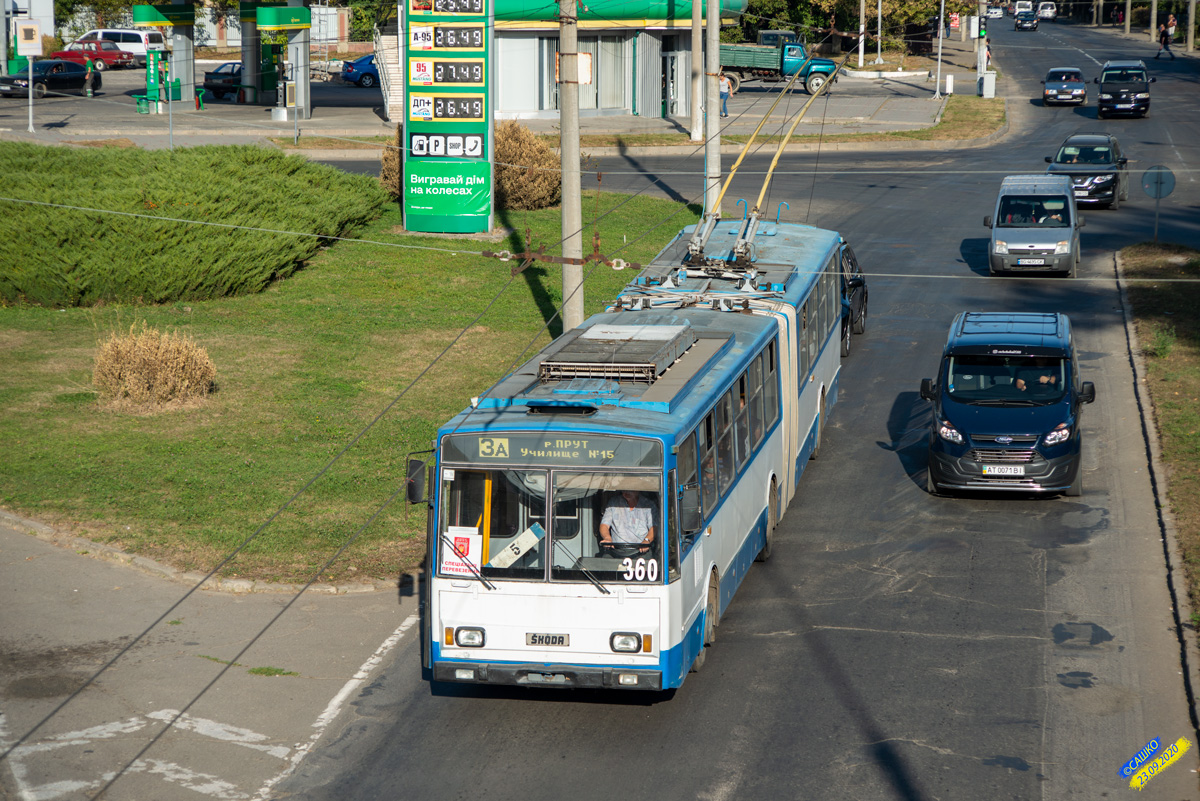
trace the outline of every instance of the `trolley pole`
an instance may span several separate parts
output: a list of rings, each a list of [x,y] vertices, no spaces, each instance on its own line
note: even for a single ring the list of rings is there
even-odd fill
[[[721,183],[719,74],[720,70],[719,36],[720,24],[720,0],[707,0],[707,23],[706,34],[707,60],[706,64],[707,78],[705,165],[705,211],[719,217],[720,210],[717,206],[720,195]]]
[[[563,257],[582,260],[582,231],[578,87],[578,65],[577,0],[559,0],[560,36],[559,95],[561,130],[562,214],[561,229],[562,233]],[[562,321],[564,333],[582,324],[584,319],[583,310],[582,263],[563,263],[563,302]]]

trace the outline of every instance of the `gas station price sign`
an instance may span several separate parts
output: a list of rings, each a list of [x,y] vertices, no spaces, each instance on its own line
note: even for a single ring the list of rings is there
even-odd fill
[[[484,85],[485,65],[483,59],[422,59],[414,58],[409,60],[409,84],[413,86],[427,86],[440,87],[445,85],[482,87]]]
[[[444,95],[414,94],[409,95],[409,118],[411,122],[435,121],[484,120],[486,104],[484,96],[462,94]]]
[[[483,25],[433,25],[429,26],[412,26],[409,45],[409,50],[460,51],[483,51],[485,47],[485,29]]]
[[[491,55],[493,44],[494,0],[405,0],[405,25],[407,34],[406,93],[407,112],[404,133],[407,140],[404,156],[404,223],[407,230],[425,232],[483,232],[492,226],[492,158]]]

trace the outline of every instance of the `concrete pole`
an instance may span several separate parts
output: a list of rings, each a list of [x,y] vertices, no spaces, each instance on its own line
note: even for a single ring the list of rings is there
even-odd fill
[[[1152,42],[1157,42],[1158,35],[1157,31],[1158,23],[1158,0],[1152,0],[1150,12],[1149,37]]]
[[[699,143],[704,137],[702,109],[703,105],[704,84],[703,79],[703,42],[701,0],[692,0],[691,61],[691,79],[690,83],[691,99],[691,124],[690,141]]]
[[[1197,0],[1189,0],[1188,7],[1186,46],[1187,52],[1193,52],[1195,48],[1196,4]]]
[[[945,0],[941,0],[939,16],[937,70],[934,99],[941,99],[942,64],[943,42],[946,30],[945,4]]]
[[[882,53],[882,0],[877,0],[877,57],[873,63],[877,65],[883,64]]]
[[[1131,32],[1132,0],[1125,0],[1124,23],[1124,33],[1128,36]]]
[[[582,233],[578,82],[578,25],[576,0],[559,0],[560,25],[559,102],[560,112],[562,191],[562,216],[561,225],[563,256],[569,258],[582,258]],[[582,264],[563,264],[563,305],[562,320],[564,333],[581,325],[584,320],[583,307]]]
[[[859,31],[858,50],[857,67],[861,70],[864,64],[865,34],[866,27],[865,24],[865,0],[860,0],[860,18]]]
[[[717,207],[722,173],[720,151],[720,122],[719,75],[720,65],[719,42],[720,20],[720,0],[707,0],[706,18],[706,46],[707,50],[706,75],[707,100],[705,105],[706,119],[705,164],[705,212],[719,215],[720,211]]]
[[[12,37],[9,32],[9,17],[8,8],[10,0],[0,0],[0,34],[2,34],[5,45],[4,49],[0,51],[0,75],[8,76],[8,48],[12,46]]]

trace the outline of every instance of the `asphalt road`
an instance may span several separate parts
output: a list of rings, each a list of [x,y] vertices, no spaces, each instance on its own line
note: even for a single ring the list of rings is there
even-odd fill
[[[985,214],[990,214],[1001,175],[1045,170],[1042,159],[1075,130],[1111,130],[1127,145],[1136,175],[1154,163],[1172,167],[1180,180],[1175,195],[1163,204],[1160,238],[1200,244],[1196,158],[1195,61],[1157,63],[1150,119],[1095,121],[1095,109],[1041,108],[1039,80],[1049,66],[1079,64],[1091,78],[1105,58],[1152,55],[1100,31],[1048,25],[1038,32],[1016,34],[999,25],[992,36],[996,62],[1008,77],[1013,133],[998,145],[977,151],[788,155],[770,202],[788,201],[787,218],[841,230],[871,278],[871,320],[844,369],[842,394],[821,460],[812,466],[782,523],[773,561],[755,567],[721,622],[718,640],[703,671],[667,698],[427,686],[420,678],[418,642],[408,641],[365,699],[280,788],[288,799],[442,798],[545,799],[557,798],[1094,799],[1130,792],[1118,769],[1151,738],[1193,737],[1119,295],[1114,282],[1113,249],[1151,236],[1154,205],[1137,190],[1121,211],[1089,210],[1079,279],[987,279]],[[1098,401],[1085,410],[1085,493],[1080,499],[934,498],[923,492],[927,404],[917,396],[919,378],[933,375],[949,321],[963,309],[1065,311],[1074,321],[1085,379],[1096,382]],[[698,164],[672,157],[604,160],[605,187],[691,199],[699,193]],[[1198,798],[1194,755],[1153,780],[1155,798]],[[755,197],[766,156],[749,159],[732,195]]]

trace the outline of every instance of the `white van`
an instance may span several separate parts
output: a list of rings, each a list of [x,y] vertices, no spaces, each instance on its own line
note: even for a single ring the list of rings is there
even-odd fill
[[[75,41],[83,41],[106,40],[116,44],[118,48],[134,55],[137,66],[145,68],[147,60],[146,53],[150,50],[163,50],[168,49],[162,33],[155,31],[148,31],[133,29],[99,29],[89,31]]]
[[[1033,12],[1034,9],[1032,0],[1016,0],[1014,8],[1014,15],[1023,12]]]
[[[1037,11],[1037,16],[1039,20],[1056,21],[1057,15],[1057,10],[1056,3],[1048,0],[1044,0],[1038,4]]]

